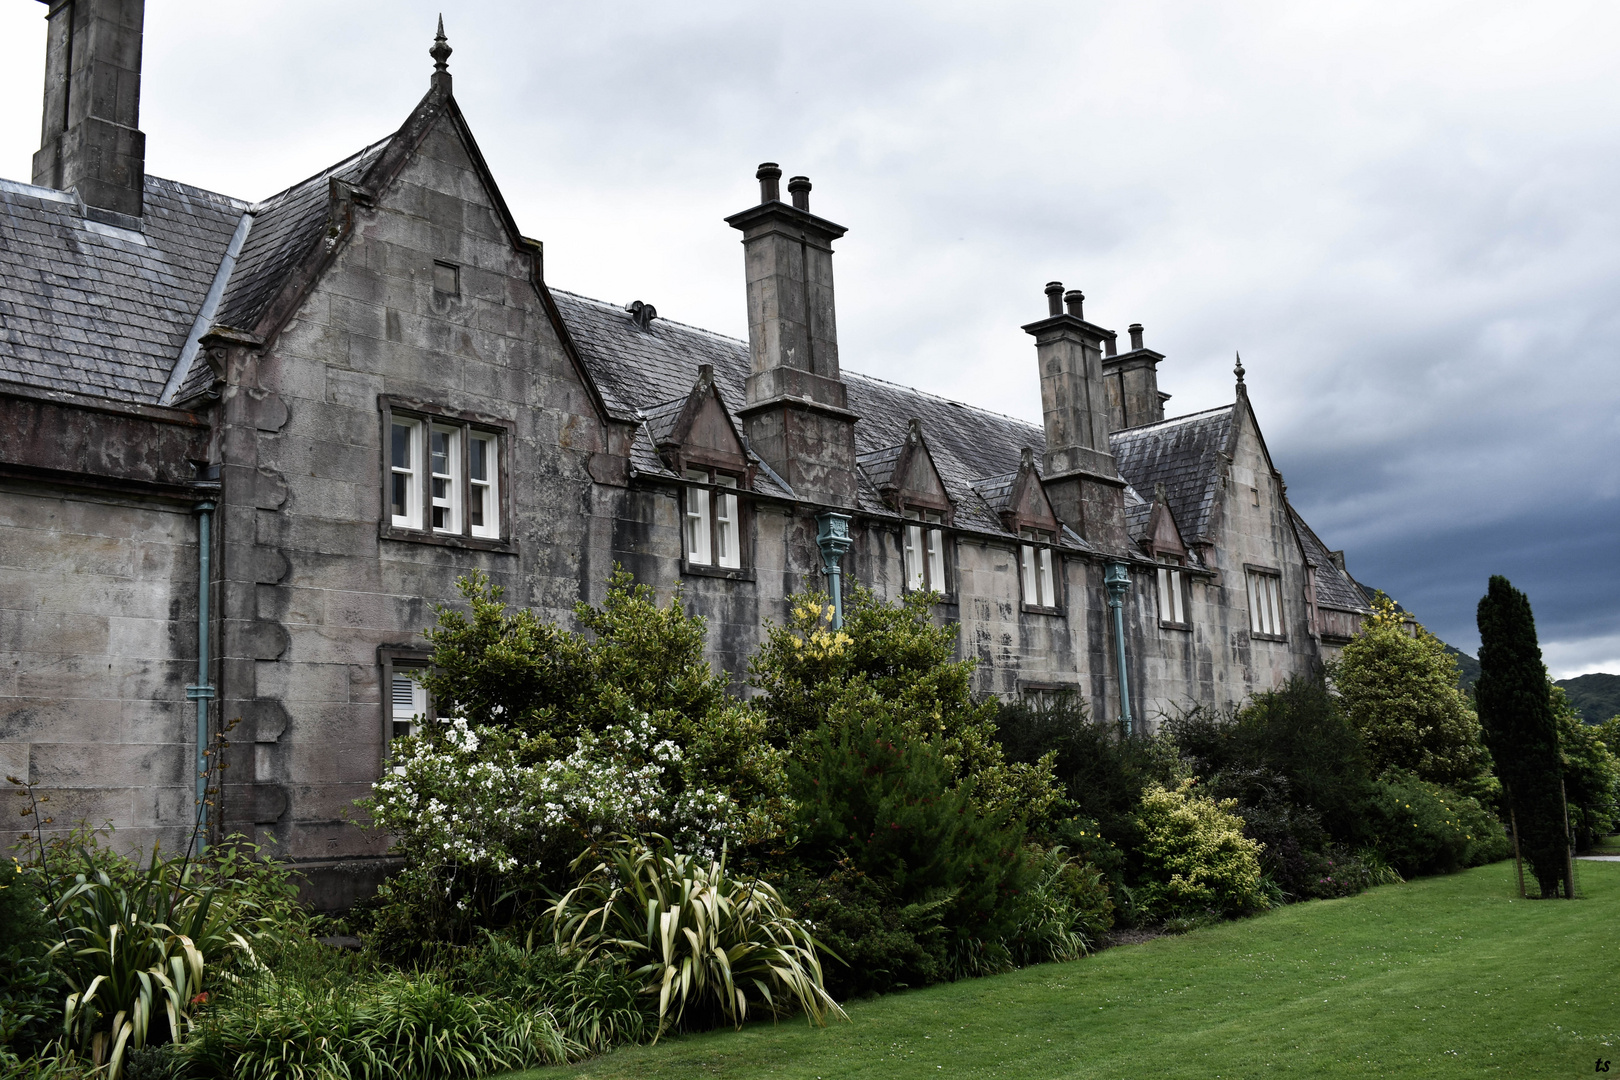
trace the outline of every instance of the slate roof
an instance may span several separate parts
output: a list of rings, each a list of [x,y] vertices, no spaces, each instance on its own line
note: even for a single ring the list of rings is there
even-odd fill
[[[1008,488],[1018,468],[1021,448],[1044,449],[1044,432],[1039,426],[847,370],[843,374],[850,409],[861,418],[854,428],[860,475],[859,509],[869,514],[894,515],[878,494],[877,485],[888,478],[912,417],[920,418],[930,454],[954,505],[957,527],[999,534],[1005,532],[993,506],[974,488],[986,477],[1001,476]],[[557,289],[550,290],[582,359],[612,412],[625,417],[647,419],[690,391],[699,364],[711,364],[722,399],[733,416],[744,401],[750,365],[748,343],[659,317],[642,330],[621,307]],[[675,478],[658,457],[644,421],[632,447],[632,466],[640,473]],[[792,494],[767,477],[759,488],[781,494]],[[1073,533],[1065,533],[1068,543],[1085,546]]]
[[[1210,532],[1221,473],[1221,455],[1228,445],[1237,408],[1234,404],[1113,433],[1109,440],[1119,471],[1137,493],[1152,492],[1162,483],[1175,521],[1186,541],[1215,541]],[[1137,510],[1142,516],[1141,528],[1145,528],[1147,511]]]
[[[140,233],[91,220],[74,194],[0,180],[0,378],[40,388],[70,391],[123,402],[151,404],[160,400],[224,254],[249,204],[191,186],[149,176],[144,183],[145,210]]]
[[[1361,586],[1345,572],[1340,571],[1323,543],[1290,503],[1288,508],[1303,547],[1307,563],[1315,569],[1316,596],[1318,605],[1343,610],[1370,610],[1370,600]]]

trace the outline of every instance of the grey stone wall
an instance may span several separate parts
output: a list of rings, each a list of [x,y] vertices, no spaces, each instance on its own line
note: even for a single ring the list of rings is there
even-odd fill
[[[154,841],[175,849],[186,841],[194,809],[195,714],[184,689],[196,676],[197,522],[188,507],[162,501],[78,494],[27,484],[0,484],[0,773],[34,781],[53,799],[45,808],[59,833],[77,821],[116,824],[116,846],[131,854],[150,850]],[[7,833],[27,823],[11,815],[8,802]]]

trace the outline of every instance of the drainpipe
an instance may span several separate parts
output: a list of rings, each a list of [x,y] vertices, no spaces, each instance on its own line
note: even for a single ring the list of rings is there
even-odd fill
[[[1112,562],[1107,565],[1105,575],[1108,605],[1111,609],[1117,657],[1121,721],[1126,736],[1134,734],[1134,725],[1130,702],[1123,614],[1123,601],[1130,584],[1129,573],[1126,563]]]
[[[187,687],[187,698],[196,702],[196,782],[198,855],[206,848],[210,819],[208,811],[208,779],[209,703],[216,694],[209,680],[210,626],[209,613],[211,541],[210,537],[211,515],[215,508],[214,501],[203,500],[194,507],[198,517],[198,632],[197,683]]]
[[[842,609],[841,558],[852,546],[849,528],[852,516],[831,511],[825,511],[817,515],[818,526],[817,543],[822,556],[824,573],[828,576],[833,606],[833,617],[832,630],[841,630],[843,620]]]

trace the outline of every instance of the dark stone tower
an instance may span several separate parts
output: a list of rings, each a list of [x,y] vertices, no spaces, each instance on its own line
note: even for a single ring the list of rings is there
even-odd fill
[[[834,306],[831,242],[843,236],[846,228],[809,213],[810,180],[802,176],[789,179],[790,205],[779,200],[780,168],[767,162],[756,173],[761,185],[761,204],[725,219],[744,234],[751,366],[742,416],[751,448],[803,498],[829,506],[854,507],[856,497],[854,423],[840,376]]]
[[[33,159],[33,181],[36,185],[76,191],[87,206],[139,219],[143,206],[145,136],[138,128],[144,0],[41,0],[49,4],[47,54],[41,147]]]
[[[1103,381],[1102,349],[1111,332],[1083,320],[1083,294],[1076,289],[1065,293],[1060,282],[1046,285],[1049,317],[1022,327],[1035,338],[1041,382],[1046,445],[1042,466],[1042,480],[1058,518],[1103,551],[1125,550],[1123,495],[1125,481],[1120,477],[1109,443],[1108,401]]]
[[[1164,403],[1172,395],[1159,391],[1157,381],[1157,364],[1164,359],[1164,355],[1143,346],[1143,325],[1134,322],[1128,329],[1131,346],[1130,351],[1117,355],[1106,355],[1103,360],[1103,371],[1110,411],[1110,430],[1117,431],[1159,422],[1164,419]]]

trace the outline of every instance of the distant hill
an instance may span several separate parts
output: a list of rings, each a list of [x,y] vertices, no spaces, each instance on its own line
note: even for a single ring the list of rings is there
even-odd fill
[[[1570,704],[1577,709],[1587,724],[1598,724],[1620,714],[1620,675],[1601,673],[1592,673],[1568,679],[1556,680],[1554,684],[1565,689]]]
[[[1459,677],[1459,686],[1465,693],[1472,694],[1472,690],[1480,675],[1480,665],[1476,658],[1448,644],[1443,647],[1454,659],[1458,665]]]

